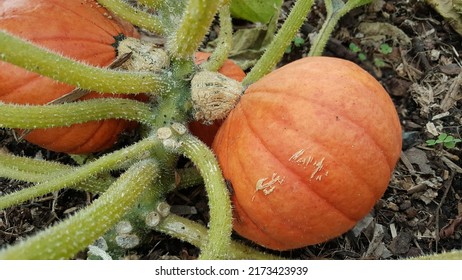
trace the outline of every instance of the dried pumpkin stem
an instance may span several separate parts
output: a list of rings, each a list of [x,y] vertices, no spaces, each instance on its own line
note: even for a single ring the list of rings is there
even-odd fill
[[[116,15],[132,23],[133,24],[155,33],[161,35],[165,34],[165,30],[159,19],[153,15],[138,9],[126,2],[121,0],[96,0],[106,8],[111,11]]]
[[[220,32],[218,38],[218,44],[216,48],[210,57],[207,61],[201,64],[202,68],[209,71],[217,71],[220,69],[227,58],[230,51],[232,47],[232,33],[233,35],[231,17],[229,4],[224,6],[219,9],[220,27]]]
[[[73,186],[87,180],[95,180],[95,176],[97,175],[122,166],[133,159],[140,156],[145,157],[149,157],[149,151],[160,145],[159,141],[151,137],[149,137],[128,147],[116,151],[101,157],[94,161],[75,168],[68,172],[61,172],[59,176],[52,177],[47,181],[40,183],[28,188],[0,197],[0,209],[4,209],[11,206],[16,205],[39,196],[59,190],[64,188]]]
[[[167,49],[173,58],[178,59],[186,59],[191,57],[198,48],[207,33],[219,6],[219,1],[213,0],[189,0],[188,4],[184,12],[178,27],[172,35],[167,40]]]
[[[327,13],[326,19],[322,27],[314,41],[309,52],[308,56],[320,56],[323,52],[328,41],[338,21],[347,13],[353,9],[369,3],[373,0],[349,0],[346,4],[342,1],[338,0],[328,0],[325,1]]]
[[[297,0],[286,20],[265,52],[245,78],[242,83],[245,85],[249,85],[257,81],[272,70],[280,60],[301,26],[306,19],[309,12],[314,1],[312,0]]]
[[[186,242],[188,242],[195,246],[200,248],[204,247],[207,240],[207,228],[193,221],[174,214],[170,214],[166,218],[165,217],[155,229],[159,231]],[[261,252],[237,242],[233,241],[230,243],[229,250],[225,257],[229,259],[247,259],[258,260],[281,259],[276,256]]]
[[[208,237],[208,241],[201,248],[201,259],[209,259],[224,258],[228,251],[231,240],[232,222],[232,214],[230,198],[220,169],[217,161],[213,153],[205,144],[195,137],[189,134],[187,134],[179,140],[181,144],[179,150],[195,164],[203,178],[209,201],[210,215]]]
[[[0,60],[5,61],[24,68],[28,70],[51,78],[55,80],[87,90],[109,93],[127,93],[158,92],[167,88],[166,78],[153,73],[141,72],[130,72],[105,69],[84,64],[62,56],[56,53],[37,46],[16,36],[10,34],[4,31],[0,31]]]
[[[156,162],[152,160],[144,160],[132,166],[98,199],[89,206],[75,215],[53,227],[47,229],[21,243],[6,249],[0,252],[0,259],[60,259],[69,258],[73,256],[79,251],[83,249],[108,230],[132,207],[146,188],[152,184],[157,177],[158,173],[158,167]]]
[[[134,100],[117,98],[106,98],[102,99],[93,99],[70,103],[43,105],[28,105],[6,104],[0,102],[0,127],[28,129],[59,127],[91,121],[107,119],[123,119],[145,123],[149,123],[153,121],[154,117],[148,105]]]

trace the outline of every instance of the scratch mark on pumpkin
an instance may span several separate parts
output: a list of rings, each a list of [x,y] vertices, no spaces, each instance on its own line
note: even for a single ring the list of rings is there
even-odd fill
[[[305,153],[305,149],[301,149],[292,155],[289,159],[289,161],[293,162],[299,165],[303,165],[304,168],[310,164],[313,160],[314,158],[310,155],[306,157],[303,157],[304,153]]]
[[[275,172],[274,172],[270,180],[267,177],[259,179],[256,184],[256,193],[257,191],[261,191],[266,195],[268,195],[274,191],[278,184],[281,185],[284,181],[285,178],[280,176]],[[252,201],[254,198],[253,196]]]
[[[324,157],[319,161],[317,161],[312,164],[316,167],[315,169],[312,173],[310,177],[310,179],[313,179],[318,172],[322,170],[323,166],[323,163],[325,158]]]
[[[301,166],[305,169],[309,166],[311,165],[315,168],[311,174],[309,179],[314,179],[318,181],[321,181],[322,177],[328,175],[328,170],[327,172],[326,170],[324,174],[318,174],[324,167],[324,163],[325,157],[318,161],[314,159],[315,158],[311,155],[305,156],[305,149],[300,149],[292,155],[289,159],[290,162],[293,162]]]

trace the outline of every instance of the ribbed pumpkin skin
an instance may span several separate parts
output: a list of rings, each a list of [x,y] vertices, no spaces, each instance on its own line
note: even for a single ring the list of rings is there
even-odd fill
[[[5,0],[0,3],[0,28],[70,58],[101,67],[109,65],[116,58],[116,49],[112,44],[116,43],[114,36],[122,34],[128,37],[140,37],[131,24],[116,18],[94,1],[84,0],[61,1],[57,0]],[[26,136],[26,140],[50,150],[77,154],[94,152],[106,149],[113,145],[121,131],[129,126],[129,122],[122,120],[104,120],[106,121],[90,122],[63,128],[43,129],[36,129]],[[7,103],[28,104],[45,104],[71,91],[73,87],[36,74],[10,64],[0,62],[0,101]],[[81,99],[109,97],[117,97],[111,94],[100,94],[93,92]]]
[[[338,236],[350,229],[369,212],[378,199],[383,195],[401,151],[401,127],[395,108],[388,94],[376,80],[358,66],[346,60],[323,57],[309,57],[289,64],[269,74],[248,88],[236,108],[232,111],[219,130],[213,143],[213,148],[217,155],[225,177],[233,185],[234,228],[239,234],[265,247],[278,250],[287,250],[323,242]],[[261,188],[266,186],[266,194]]]
[[[212,123],[213,124],[207,125],[200,122],[196,121],[189,123],[189,129],[191,130],[192,134],[196,136],[205,143],[209,146],[211,146],[213,142],[215,136],[218,130],[222,123],[222,120],[217,120]],[[220,73],[228,77],[240,82],[244,79],[246,75],[244,71],[236,64],[231,60],[227,59],[222,66],[218,71]],[[206,61],[210,57],[211,53],[200,52],[195,53],[195,63],[200,64]]]

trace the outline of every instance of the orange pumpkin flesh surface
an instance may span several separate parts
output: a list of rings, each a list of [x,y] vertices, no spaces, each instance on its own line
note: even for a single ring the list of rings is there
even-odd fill
[[[217,155],[225,177],[233,186],[234,228],[239,234],[265,247],[278,250],[289,250],[323,242],[338,236],[350,229],[371,210],[376,201],[383,195],[401,151],[401,127],[395,108],[388,94],[376,80],[358,66],[346,60],[323,57],[309,57],[289,64],[269,74],[248,88],[238,104],[220,128],[213,143],[213,148]]]
[[[215,120],[212,124],[208,125],[201,122],[197,121],[190,122],[188,126],[192,134],[196,136],[205,143],[209,146],[211,146],[215,136],[223,121],[221,120]],[[227,59],[223,65],[218,71],[220,73],[228,77],[240,82],[244,79],[246,75],[244,71],[236,64],[231,60]],[[200,52],[195,53],[195,63],[200,64],[206,61],[210,57],[211,53]]]
[[[113,16],[93,0],[84,0],[61,1],[53,0],[31,0],[27,1],[7,0],[0,3],[0,28],[43,47],[50,49],[70,58],[96,66],[104,67],[110,64],[116,57],[116,37],[122,34],[127,37],[140,37],[132,25]],[[69,127],[33,130],[26,136],[26,140],[49,150],[78,154],[100,151],[112,147],[121,131],[130,126],[130,122],[122,120],[105,120],[73,125]],[[0,101],[7,103],[26,104],[45,104],[73,90],[74,87],[67,85],[0,61]],[[121,95],[103,94],[91,92],[81,99],[112,97],[127,98]]]

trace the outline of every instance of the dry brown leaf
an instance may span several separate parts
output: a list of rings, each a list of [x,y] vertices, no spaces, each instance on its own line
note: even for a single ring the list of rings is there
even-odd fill
[[[458,226],[462,224],[462,215],[459,215],[454,219],[450,221],[448,225],[444,226],[440,231],[439,234],[440,238],[446,238],[454,235],[454,233],[456,230]]]
[[[429,160],[428,160],[426,152],[423,151],[419,149],[413,147],[404,152],[406,156],[410,163],[415,164],[419,167],[419,169],[420,173],[427,174],[434,174],[434,171],[429,164]]]

